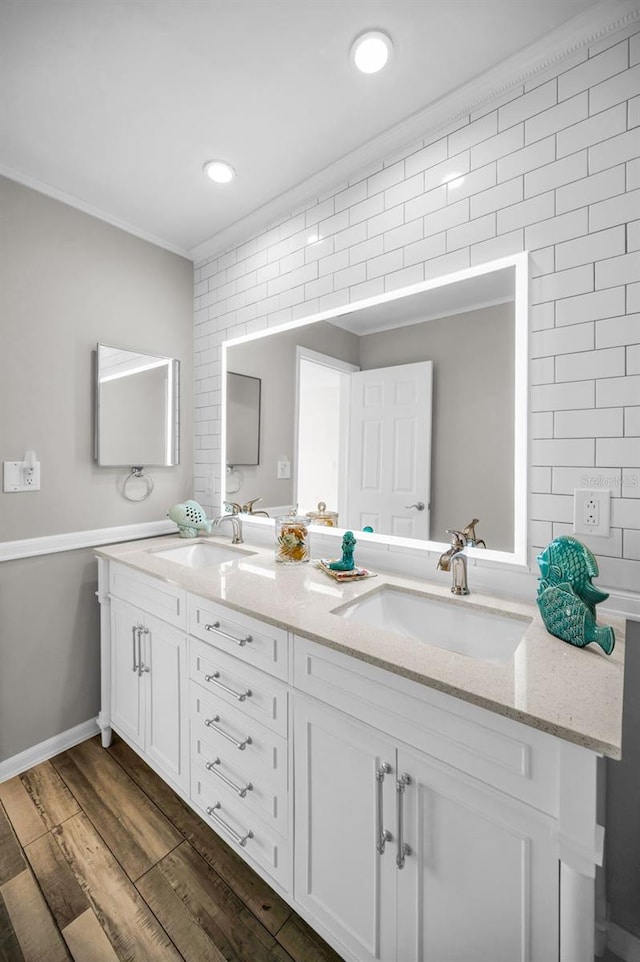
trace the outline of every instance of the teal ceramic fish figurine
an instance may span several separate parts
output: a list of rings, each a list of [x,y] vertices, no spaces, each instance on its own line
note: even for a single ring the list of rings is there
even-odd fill
[[[329,568],[336,571],[349,571],[353,570],[355,566],[354,555],[355,546],[357,542],[352,531],[346,531],[343,537],[342,544],[342,558],[338,561],[330,562]]]
[[[201,531],[211,534],[213,522],[206,519],[205,513],[199,504],[191,499],[186,502],[174,505],[167,514],[170,519],[176,523],[179,529],[179,536],[185,538],[196,538]]]
[[[579,647],[584,647],[593,642],[597,643],[607,655],[611,654],[615,645],[614,631],[610,626],[598,627],[596,621],[588,606],[577,595],[569,583],[561,583],[542,590],[538,596],[538,605],[547,630],[552,634]]]
[[[550,543],[538,557],[541,574],[537,597],[537,603],[545,626],[551,634],[579,647],[584,647],[593,642],[599,645],[608,656],[614,650],[615,638],[613,629],[608,626],[600,627],[596,624],[595,605],[608,598],[608,594],[593,586],[591,579],[599,574],[597,562],[591,551],[574,538],[563,536]]]
[[[599,574],[598,564],[595,557],[589,549],[576,539],[570,536],[561,536],[550,543],[537,558],[540,568],[543,582],[550,584],[570,583],[578,596],[589,606],[591,612],[595,617],[595,605],[607,599],[609,595],[595,587],[590,581]]]

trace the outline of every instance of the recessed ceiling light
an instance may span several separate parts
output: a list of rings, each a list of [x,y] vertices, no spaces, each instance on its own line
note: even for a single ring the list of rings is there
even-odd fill
[[[354,42],[351,48],[351,55],[356,67],[362,72],[368,74],[375,73],[383,69],[389,60],[392,50],[392,43],[390,38],[384,33],[380,31],[369,31],[360,35]]]
[[[234,169],[226,162],[218,160],[206,162],[203,168],[204,173],[215,183],[224,184],[228,183],[235,178],[236,174]]]
[[[457,171],[447,173],[443,178],[441,182],[442,185],[447,184],[451,188],[455,188],[461,185],[466,180],[466,176]]]

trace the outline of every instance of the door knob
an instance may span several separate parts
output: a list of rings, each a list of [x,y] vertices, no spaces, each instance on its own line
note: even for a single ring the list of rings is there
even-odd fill
[[[425,509],[425,503],[421,501],[419,501],[415,503],[404,507],[408,508],[406,509],[413,508],[414,508],[419,511],[424,511]]]

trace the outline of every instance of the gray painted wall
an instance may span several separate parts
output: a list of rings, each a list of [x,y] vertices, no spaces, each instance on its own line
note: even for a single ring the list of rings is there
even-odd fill
[[[192,495],[192,328],[193,274],[190,262],[10,180],[0,178],[0,289],[2,293],[2,319],[0,329],[0,461],[22,459],[26,450],[33,447],[41,464],[42,486],[38,493],[0,494],[0,542],[163,519],[170,505]],[[5,759],[98,714],[98,607],[94,595],[98,570],[89,550],[2,563],[0,574],[0,761]],[[98,341],[127,349],[176,357],[181,361],[181,464],[173,468],[152,468],[156,488],[146,502],[130,503],[120,495],[118,483],[129,469],[98,467],[93,460],[93,353]]]

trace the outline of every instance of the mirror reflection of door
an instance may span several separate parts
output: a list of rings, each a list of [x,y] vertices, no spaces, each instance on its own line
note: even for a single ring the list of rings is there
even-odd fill
[[[426,361],[358,372],[351,377],[350,425],[347,469],[348,483],[347,515],[350,526],[360,529],[366,526],[400,537],[428,539],[430,535],[430,483],[432,407],[432,362]]]
[[[354,365],[299,347],[297,370],[298,410],[295,495],[302,511],[315,510],[319,501],[324,501],[329,509],[339,511],[339,526],[359,530],[366,526],[402,537],[429,538],[429,518],[431,438],[432,362],[421,362],[362,372]]]

